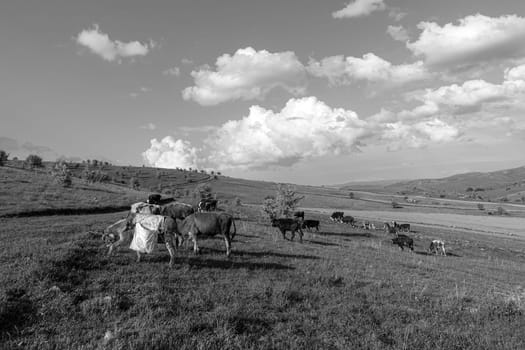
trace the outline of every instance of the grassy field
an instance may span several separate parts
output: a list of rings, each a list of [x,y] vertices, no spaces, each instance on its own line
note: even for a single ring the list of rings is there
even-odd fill
[[[256,202],[275,191],[272,185],[222,177],[211,183],[219,198],[240,198],[244,205],[233,209],[238,212],[237,234],[231,258],[226,258],[221,238],[201,241],[202,254],[195,257],[189,248],[178,249],[174,268],[168,268],[169,257],[164,245],[137,264],[133,252],[124,247],[109,259],[99,233],[104,227],[124,216],[125,212],[105,214],[0,218],[0,349],[525,349],[525,240],[520,236],[488,234],[480,229],[475,217],[464,216],[469,231],[454,229],[435,222],[413,223],[415,251],[400,250],[382,230],[369,231],[331,222],[327,213],[335,207],[354,211],[359,218],[369,217],[379,223],[388,213],[399,214],[380,203],[369,203],[365,212],[362,200],[353,200],[335,189],[297,187],[305,197],[301,205],[322,210],[307,210],[306,217],[321,220],[320,232],[305,232],[304,242],[284,240],[278,231],[262,219]],[[448,256],[431,256],[426,252],[430,239],[440,238],[446,241]],[[111,194],[112,188],[97,205],[108,205],[124,194]],[[17,201],[22,212],[33,200]],[[87,196],[77,193],[76,203],[82,203]],[[18,188],[19,198],[25,198],[23,189]]]

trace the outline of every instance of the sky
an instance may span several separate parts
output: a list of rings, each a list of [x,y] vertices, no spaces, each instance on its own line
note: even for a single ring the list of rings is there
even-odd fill
[[[435,178],[470,171],[487,171],[524,166],[525,122],[525,1],[519,0],[324,0],[284,0],[277,2],[254,0],[177,0],[173,1],[103,0],[10,0],[0,3],[0,149],[20,158],[39,153],[46,161],[59,158],[107,160],[114,164],[214,170],[233,177],[315,185],[391,179]]]

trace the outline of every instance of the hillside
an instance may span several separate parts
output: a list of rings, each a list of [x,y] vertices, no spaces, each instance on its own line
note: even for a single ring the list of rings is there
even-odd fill
[[[487,201],[498,202],[508,202],[523,203],[525,199],[525,166],[522,167],[491,172],[475,172],[455,175],[448,177],[436,179],[421,179],[405,181],[400,181],[390,184],[383,185],[379,184],[347,184],[340,189],[350,190],[354,189],[365,190],[390,194],[397,194],[411,196],[425,196],[430,197]]]

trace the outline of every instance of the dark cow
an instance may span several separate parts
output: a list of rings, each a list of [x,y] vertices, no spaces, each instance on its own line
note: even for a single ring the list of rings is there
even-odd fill
[[[303,221],[304,219],[304,211],[296,211],[293,213],[293,217],[299,219],[300,217]]]
[[[319,231],[320,220],[307,220],[309,219],[303,221],[302,229],[303,228],[310,230],[311,229],[316,228],[317,231]]]
[[[405,246],[409,248],[413,251],[414,249],[413,247],[414,243],[413,239],[405,235],[401,234],[396,237],[392,239],[393,244],[397,244],[401,249],[402,250],[404,250],[403,246],[404,247]]]
[[[332,221],[337,222],[342,222],[342,218],[344,217],[344,212],[333,212],[330,218]]]
[[[392,223],[395,229],[401,232],[410,232],[410,224],[400,224],[395,221],[392,222]]]
[[[345,224],[347,224],[354,225],[354,221],[355,221],[354,217],[350,216],[345,216],[341,218],[341,222]]]
[[[179,219],[181,220],[194,213],[194,209],[191,205],[181,202],[172,202],[161,207],[160,214],[166,216],[172,217],[174,219]]]
[[[187,234],[194,244],[194,250],[195,254],[199,254],[199,249],[197,245],[197,236],[214,236],[218,234],[222,236],[224,239],[226,247],[226,255],[230,257],[231,251],[231,242],[236,234],[236,228],[234,219],[232,215],[225,213],[217,213],[197,212],[199,213],[194,213],[185,218],[179,225],[179,231],[183,234]],[[233,232],[230,231],[233,224]]]
[[[147,204],[155,204],[159,205],[161,202],[161,194],[152,194],[148,196]]]
[[[198,210],[199,212],[208,211],[214,211],[216,210],[218,201],[215,199],[202,199],[198,204]]]
[[[281,218],[277,219],[272,219],[272,227],[278,227],[282,234],[284,239],[286,239],[286,231],[291,231],[291,240],[293,240],[295,236],[295,232],[298,231],[299,233],[299,239],[302,243],[303,232],[301,228],[302,224],[302,221],[296,219],[288,218]]]

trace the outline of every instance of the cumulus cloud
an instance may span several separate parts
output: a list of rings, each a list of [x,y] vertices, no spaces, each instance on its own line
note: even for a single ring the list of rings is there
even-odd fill
[[[175,66],[175,67],[170,68],[163,71],[163,75],[174,76],[180,76],[181,72],[180,68]]]
[[[328,57],[324,58],[320,61],[310,60],[308,67],[309,73],[317,77],[326,77],[333,85],[344,84],[349,84],[354,81],[359,80],[382,83],[389,85],[397,85],[413,81],[421,80],[429,77],[429,74],[421,60],[414,63],[408,64],[395,65],[379,57],[372,53],[366,53],[363,58],[351,57],[345,57],[341,55]]]
[[[90,49],[90,51],[108,61],[114,61],[125,57],[144,56],[155,46],[154,42],[147,43],[143,44],[138,41],[132,41],[127,43],[116,40],[111,40],[108,35],[100,31],[98,25],[95,24],[93,29],[84,30],[79,33],[76,38],[77,43]]]
[[[407,95],[408,100],[420,101],[419,105],[409,110],[405,110],[398,113],[399,120],[418,120],[422,118],[439,118],[455,122],[465,128],[474,128],[493,127],[504,128],[511,132],[511,129],[525,129],[525,121],[522,116],[525,111],[525,65],[520,65],[506,70],[501,84],[492,83],[479,79],[466,81],[462,84],[453,84],[432,89],[428,89]]]
[[[149,164],[156,167],[165,168],[187,168],[191,167],[194,168],[198,167],[197,149],[191,146],[190,142],[178,139],[176,140],[170,136],[166,136],[162,140],[152,139],[150,142],[151,144],[149,149],[142,153],[144,160]]]
[[[291,99],[281,111],[277,112],[258,106],[251,106],[248,116],[240,120],[230,121],[221,126],[213,136],[206,141],[212,150],[210,159],[219,162],[218,167],[229,168],[262,168],[273,165],[291,165],[301,160],[331,154],[337,154],[348,153],[358,148],[360,140],[369,133],[366,122],[360,120],[355,112],[339,108],[332,108],[314,97],[306,97],[299,99]]]
[[[332,13],[333,18],[350,18],[366,16],[370,15],[373,11],[383,11],[386,7],[383,0],[355,0],[354,2],[350,3],[344,8],[338,11]]]
[[[434,22],[420,22],[417,27],[422,31],[418,39],[413,42],[407,42],[407,48],[412,51],[414,55],[422,57],[428,65],[445,65],[466,66],[481,62],[499,59],[507,59],[525,56],[525,18],[514,15],[508,15],[495,18],[477,14],[460,19],[458,24],[449,23],[442,26]]]
[[[241,99],[242,100],[264,99],[270,90],[280,87],[294,95],[299,95],[304,93],[306,87],[305,68],[292,51],[273,53],[263,50],[257,51],[250,47],[236,51],[233,55],[225,54],[217,58],[215,71],[207,66],[191,73],[194,80],[195,86],[185,88],[182,93],[184,100],[193,100],[202,105],[214,105],[228,101]]]
[[[406,124],[402,122],[389,123],[384,126],[384,131],[382,135],[383,139],[388,141],[388,149],[394,151],[405,147],[418,148],[425,147],[429,142],[436,143],[450,142],[456,140],[462,135],[458,128],[439,119],[435,118],[436,119],[422,121],[412,124]]]
[[[239,120],[231,120],[216,128],[210,127],[208,136],[198,148],[191,146],[190,142],[167,137],[160,142],[155,139],[151,141],[151,147],[143,154],[146,161],[151,165],[163,167],[192,167],[216,169],[263,169],[271,167],[288,167],[302,161],[318,157],[340,155],[362,150],[369,143],[385,145],[392,150],[407,147],[423,147],[431,143],[449,142],[458,138],[461,134],[460,128],[449,122],[436,117],[413,120],[399,120],[397,113],[384,110],[368,118],[361,118],[352,110],[331,107],[314,97],[291,98],[279,112],[255,105],[250,108],[248,114]]]
[[[399,41],[405,42],[409,40],[408,32],[406,30],[403,26],[395,26],[389,25],[387,29],[387,32],[394,40]]]

